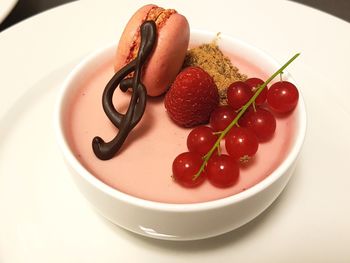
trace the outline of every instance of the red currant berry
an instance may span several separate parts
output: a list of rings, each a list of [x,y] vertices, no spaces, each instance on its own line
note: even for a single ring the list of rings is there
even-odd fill
[[[229,155],[238,160],[242,162],[247,162],[253,156],[254,156],[258,149],[259,144],[256,136],[250,129],[242,127],[233,127],[230,131],[226,136],[225,141],[225,146],[227,151]]]
[[[206,176],[204,170],[195,180],[194,177],[200,169],[203,161],[201,156],[197,153],[193,152],[184,152],[177,156],[174,161],[172,165],[173,177],[177,183],[185,187],[192,188],[198,186],[204,182]]]
[[[196,152],[202,156],[206,154],[212,148],[215,143],[217,139],[217,137],[214,133],[213,129],[209,127],[205,126],[200,126],[195,128],[189,133],[189,134],[187,138],[187,146],[190,152]]]
[[[233,83],[228,87],[227,92],[227,96],[228,104],[235,110],[237,110],[244,106],[249,100],[253,95],[253,93],[249,85],[244,82],[240,81],[238,81]]]
[[[296,106],[298,101],[299,95],[299,93],[295,85],[287,81],[280,81],[273,84],[268,91],[267,96],[267,102],[270,108],[278,113],[287,113],[293,110]]]
[[[230,156],[224,154],[218,155],[211,157],[207,164],[206,170],[209,182],[213,185],[217,187],[224,188],[229,187],[233,185],[237,182],[239,175],[239,166],[236,160]]]
[[[276,129],[276,120],[272,113],[267,110],[261,108],[257,108],[256,111],[252,110],[247,111],[240,120],[239,123],[241,126],[246,127],[252,130],[255,134],[260,142],[263,142],[269,140],[273,135]]]
[[[232,107],[227,105],[228,106],[222,106],[218,107],[211,113],[210,120],[210,124],[214,131],[223,131],[234,119],[237,115],[235,111]]]
[[[259,86],[263,84],[264,82],[264,81],[258,78],[250,78],[245,81],[246,85],[247,83],[251,88],[252,92],[254,93],[258,90]],[[267,93],[268,87],[265,87],[256,99],[255,102],[256,105],[261,105],[265,103],[267,97]]]

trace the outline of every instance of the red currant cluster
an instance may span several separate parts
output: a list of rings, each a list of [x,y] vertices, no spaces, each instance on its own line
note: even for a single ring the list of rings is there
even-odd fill
[[[239,176],[239,165],[246,163],[256,154],[260,143],[268,141],[274,134],[276,127],[276,120],[270,110],[279,114],[285,114],[291,112],[296,106],[298,101],[299,95],[297,88],[292,83],[285,81],[280,81],[275,83],[269,88],[265,87],[267,83],[258,78],[249,78],[245,82],[239,81],[231,84],[227,90],[227,97],[228,105],[218,107],[211,113],[209,126],[200,126],[193,129],[189,134],[187,138],[187,145],[189,152],[182,153],[176,157],[173,163],[173,176],[176,182],[185,187],[195,187],[200,185],[207,178],[212,185],[222,188],[229,187],[235,184]],[[220,149],[222,138],[226,142],[224,143],[227,154],[222,154]]]

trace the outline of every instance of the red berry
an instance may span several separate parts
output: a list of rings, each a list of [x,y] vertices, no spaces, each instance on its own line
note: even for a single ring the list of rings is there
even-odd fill
[[[240,120],[239,123],[241,126],[249,128],[254,132],[260,142],[263,142],[269,140],[273,135],[276,129],[276,120],[272,113],[267,110],[261,108],[257,108],[256,111],[252,109],[252,110],[247,111]]]
[[[235,184],[239,177],[239,166],[237,160],[227,155],[224,154],[220,155],[212,156],[208,162],[206,168],[208,179],[210,183],[217,187],[224,188],[229,187]]]
[[[200,176],[195,179],[194,178],[201,166],[203,161],[201,155],[197,153],[193,152],[184,152],[177,156],[174,161],[172,166],[173,176],[176,182],[185,187],[191,188],[196,187],[203,183],[206,176],[204,170],[200,175]]]
[[[227,92],[227,97],[228,103],[234,110],[238,110],[239,109],[246,104],[253,95],[253,93],[249,85],[244,82],[240,81],[238,81],[233,83],[228,87]]]
[[[212,129],[212,128],[205,126],[200,126],[195,128],[189,133],[189,134],[187,138],[187,146],[190,152],[194,152],[198,153],[202,156],[206,154],[213,146],[215,143],[217,139],[217,137]]]
[[[171,119],[180,126],[191,127],[208,122],[211,113],[217,106],[219,102],[219,96],[216,84],[214,82],[213,78],[204,70],[198,67],[188,67],[179,73],[165,97],[165,107]]]
[[[230,131],[226,136],[225,141],[225,145],[226,149],[230,156],[234,158],[243,162],[247,161],[254,156],[258,149],[258,144],[259,146],[258,140],[256,136],[250,129],[242,127],[233,127]]]
[[[223,131],[234,119],[237,115],[237,114],[233,109],[232,107],[227,105],[228,106],[220,106],[215,109],[211,114],[210,119],[210,124],[214,131]]]
[[[250,78],[245,81],[246,85],[247,83],[251,88],[252,92],[254,93],[258,90],[259,86],[263,84],[264,82],[264,81],[258,78]],[[256,99],[255,102],[256,105],[261,105],[265,103],[267,97],[267,93],[268,87],[265,87]]]
[[[270,108],[276,112],[279,113],[287,113],[293,110],[296,106],[298,101],[299,95],[299,93],[295,85],[287,81],[280,81],[273,84],[268,91],[267,96],[267,102]]]

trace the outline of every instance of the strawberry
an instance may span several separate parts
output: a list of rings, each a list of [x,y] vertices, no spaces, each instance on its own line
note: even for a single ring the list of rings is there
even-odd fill
[[[180,126],[191,127],[208,122],[210,117],[211,112],[215,109],[219,102],[219,96],[217,87],[212,77],[204,70],[198,67],[187,67],[179,73],[170,88],[165,97],[165,107],[171,119]]]

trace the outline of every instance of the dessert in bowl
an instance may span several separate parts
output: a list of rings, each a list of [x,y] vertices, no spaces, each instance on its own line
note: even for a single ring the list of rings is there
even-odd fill
[[[90,55],[73,70],[64,82],[58,101],[55,120],[58,142],[75,181],[78,187],[84,195],[102,215],[114,223],[133,232],[155,238],[175,240],[193,240],[215,236],[235,229],[253,219],[268,207],[279,195],[287,183],[294,169],[304,139],[306,126],[306,117],[303,99],[300,96],[297,107],[288,115],[277,119],[277,128],[273,138],[259,146],[259,150],[251,164],[242,168],[238,181],[234,185],[226,188],[217,188],[206,181],[197,188],[185,188],[172,180],[172,162],[179,153],[186,151],[186,138],[190,130],[179,126],[170,119],[163,105],[164,95],[147,99],[147,106],[143,117],[131,133],[118,153],[108,161],[96,157],[91,146],[91,140],[97,135],[110,140],[115,136],[117,130],[105,115],[101,103],[102,94],[106,84],[114,74],[115,42]],[[239,40],[223,35],[217,38],[217,34],[205,31],[193,30],[190,35],[190,46],[193,47],[216,40],[219,47],[245,75],[266,79],[280,67],[272,58],[256,48]],[[130,99],[131,93],[115,92],[114,103],[121,112],[126,112]],[[285,72],[283,78],[294,83],[290,75]]]

